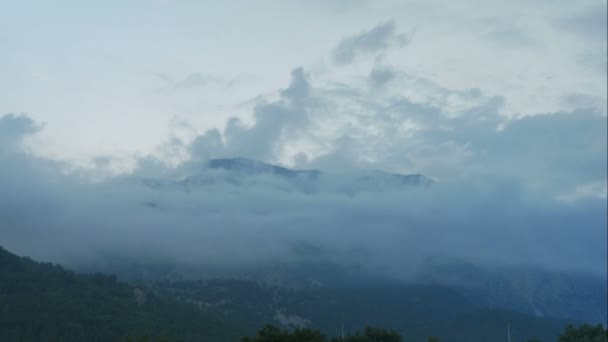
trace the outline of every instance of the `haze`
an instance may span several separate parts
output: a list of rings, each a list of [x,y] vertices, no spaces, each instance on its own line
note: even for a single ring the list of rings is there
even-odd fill
[[[606,274],[607,120],[606,1],[540,1],[423,3],[403,1],[268,1],[254,6],[248,2],[216,3],[166,0],[98,3],[23,1],[10,3],[0,12],[0,245],[16,253],[73,266],[101,263],[109,257],[239,269],[274,263],[320,262],[361,267],[401,278],[429,258],[461,260],[491,267],[521,265],[545,269]],[[319,169],[323,175],[316,181],[287,180],[275,175],[209,170],[207,162],[219,158],[246,158],[293,169]],[[380,171],[395,174],[421,174],[433,182],[428,186],[398,186],[382,180]],[[175,184],[196,178],[206,180],[183,188]],[[381,180],[363,184],[354,181],[363,175]]]

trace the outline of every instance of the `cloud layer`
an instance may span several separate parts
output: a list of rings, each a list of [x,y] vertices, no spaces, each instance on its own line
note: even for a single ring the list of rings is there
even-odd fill
[[[429,258],[461,260],[491,267],[523,265],[555,270],[572,270],[604,274],[606,267],[606,209],[605,188],[566,200],[555,197],[550,189],[563,189],[605,177],[604,145],[597,145],[605,135],[605,117],[582,113],[567,113],[534,116],[509,123],[502,131],[495,131],[496,120],[473,118],[447,119],[435,112],[421,112],[426,128],[418,136],[407,139],[421,146],[408,146],[418,153],[427,152],[433,161],[433,153],[456,154],[460,143],[466,147],[462,163],[472,171],[464,173],[447,170],[432,187],[398,186],[381,181],[373,184],[352,184],[353,175],[369,173],[350,160],[348,171],[330,172],[310,183],[263,174],[236,173],[205,168],[207,158],[228,153],[270,157],[276,150],[276,143],[295,121],[301,129],[308,120],[303,107],[311,90],[299,70],[294,71],[291,86],[282,92],[280,100],[256,108],[256,124],[233,131],[230,121],[223,132],[207,132],[187,146],[194,155],[176,168],[152,162],[154,158],[142,159],[134,173],[91,184],[79,173],[64,174],[64,165],[33,157],[19,148],[19,142],[35,131],[36,124],[25,116],[6,115],[0,121],[0,129],[12,141],[0,156],[3,167],[0,173],[0,214],[3,218],[0,238],[8,249],[47,260],[60,261],[72,266],[98,264],[117,258],[142,263],[162,262],[179,265],[240,270],[279,263],[319,262],[358,267],[391,276],[404,277]],[[357,155],[360,141],[351,139],[335,151],[335,157],[326,156],[305,162],[311,166]],[[412,117],[417,117],[415,110],[428,109],[407,104]]]
[[[355,35],[343,38],[333,50],[333,61],[337,64],[347,64],[352,63],[358,56],[380,53],[392,47],[402,47],[406,45],[411,38],[404,34],[397,33],[394,21],[388,21]]]
[[[63,125],[54,121],[43,126],[26,115],[8,114],[0,117],[0,243],[10,250],[41,259],[64,262],[69,265],[98,264],[114,259],[241,270],[279,263],[317,262],[353,266],[395,276],[405,276],[430,257],[463,260],[492,267],[523,265],[549,269],[591,272],[606,275],[606,226],[607,122],[604,104],[598,90],[597,63],[605,60],[605,41],[598,29],[603,20],[588,11],[567,16],[553,15],[551,30],[585,37],[579,58],[595,63],[575,84],[542,72],[542,68],[513,75],[501,58],[485,66],[513,77],[495,77],[479,89],[466,86],[479,80],[457,75],[468,82],[450,82],[450,73],[464,63],[456,57],[438,76],[395,61],[411,48],[424,49],[430,37],[440,37],[452,27],[442,22],[415,39],[398,31],[396,21],[381,21],[378,25],[327,44],[329,63],[295,68],[280,77],[288,85],[271,92],[262,92],[244,102],[229,97],[230,110],[241,111],[216,125],[199,126],[174,118],[175,129],[165,138],[156,135],[157,149],[132,156],[132,168],[112,169],[119,157],[111,154],[94,157],[88,168],[42,156],[33,143],[50,128]],[[466,29],[443,46],[429,45],[446,50],[471,48],[466,58],[488,58],[471,39],[490,39],[504,50],[521,49],[503,59],[531,61],[538,37],[516,26],[482,16],[470,22],[475,38]],[[209,159],[243,157],[300,169],[322,169],[322,176],[313,179],[288,178],[258,172],[254,174],[207,168]],[[233,77],[187,72],[170,74],[191,75],[179,81],[157,72],[165,83],[161,93],[199,103],[209,99],[202,94],[213,83],[221,94]],[[514,110],[515,97],[497,90],[513,88],[535,90],[534,103],[550,100],[552,110]],[[420,173],[435,180],[431,187],[401,186],[379,170],[399,174]],[[148,116],[134,121],[127,138],[146,131]],[[456,9],[448,6],[436,15],[454,17]],[[485,75],[484,64],[475,67],[467,75]],[[119,97],[107,96],[101,102],[114,102],[121,112]],[[545,63],[564,62],[559,55]]]

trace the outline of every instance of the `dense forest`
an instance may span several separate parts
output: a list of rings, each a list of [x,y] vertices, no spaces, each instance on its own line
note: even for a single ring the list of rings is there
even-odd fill
[[[339,322],[331,321],[332,301],[347,309],[351,322],[346,331],[346,341],[358,342],[371,341],[425,341],[435,335],[442,341],[494,341],[505,336],[504,322],[507,317],[517,322],[520,333],[512,340],[524,342],[536,338],[540,341],[556,341],[561,332],[560,342],[606,342],[606,331],[600,326],[565,327],[566,321],[536,318],[513,312],[490,310],[477,310],[459,311],[459,307],[468,305],[447,291],[433,288],[385,289],[373,296],[367,292],[339,293],[328,291],[305,294],[258,285],[242,281],[186,282],[167,284],[132,284],[120,282],[114,276],[98,274],[78,274],[53,264],[36,262],[26,257],[20,257],[0,248],[0,341],[51,341],[55,342],[84,341],[237,341],[253,342],[274,341],[335,341],[339,327]],[[307,328],[290,327],[291,316],[285,315],[282,328],[265,324],[276,323],[270,303],[306,313],[310,320]],[[202,307],[200,303],[215,303],[219,301],[226,303],[219,309],[210,306]],[[364,327],[379,322],[392,330]],[[231,294],[229,301],[218,291]],[[388,319],[401,314],[400,320]],[[404,303],[407,310],[398,305]]]

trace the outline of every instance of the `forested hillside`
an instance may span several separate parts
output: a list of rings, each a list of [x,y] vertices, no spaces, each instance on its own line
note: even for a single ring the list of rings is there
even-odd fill
[[[148,336],[152,339],[166,338],[170,341],[238,341],[241,337],[252,334],[265,324],[271,323],[290,329],[301,327],[320,329],[332,336],[339,335],[341,311],[345,313],[345,326],[347,333],[358,331],[369,325],[393,329],[402,334],[404,341],[424,341],[429,336],[441,336],[446,341],[495,341],[504,337],[504,320],[513,320],[513,341],[525,341],[532,338],[539,338],[543,341],[555,341],[567,322],[562,320],[538,318],[507,311],[478,309],[468,304],[467,300],[450,289],[430,286],[375,288],[371,286],[355,289],[320,289],[313,291],[294,291],[248,281],[227,280],[162,283],[133,285],[119,282],[114,276],[98,274],[78,274],[56,265],[36,262],[0,249],[0,341],[116,341],[135,336]]]
[[[154,338],[165,337],[173,341],[218,341],[237,340],[242,335],[238,330],[211,316],[205,314],[192,306],[161,298],[136,287],[119,282],[112,276],[98,274],[92,275],[76,274],[57,265],[38,263],[26,258],[16,256],[0,248],[0,341],[60,341],[64,342],[75,341],[116,341],[129,336],[140,336],[147,335]]]
[[[340,332],[342,311],[344,316],[344,325],[346,333],[363,330],[367,325],[399,331],[406,342],[425,341],[430,336],[442,336],[447,341],[461,342],[476,341],[496,341],[505,338],[505,321],[512,320],[513,341],[525,341],[530,338],[539,338],[544,341],[555,341],[562,330],[570,322],[566,320],[535,317],[521,313],[505,310],[479,308],[454,289],[437,286],[411,286],[400,284],[385,284],[332,288],[322,288],[303,290],[293,290],[271,286],[257,282],[233,280],[216,280],[212,281],[191,281],[155,284],[153,288],[169,297],[198,306],[203,311],[237,323],[250,331],[269,323],[293,329],[307,327],[319,329],[330,336],[338,336]]]

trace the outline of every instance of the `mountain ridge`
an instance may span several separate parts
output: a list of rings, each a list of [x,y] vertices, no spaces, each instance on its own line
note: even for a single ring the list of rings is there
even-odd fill
[[[183,190],[190,191],[202,186],[207,186],[215,184],[225,184],[236,186],[259,184],[281,190],[296,190],[306,193],[312,193],[323,191],[327,186],[334,187],[337,192],[353,195],[359,192],[371,192],[389,189],[394,190],[418,187],[430,187],[436,182],[422,174],[407,174],[391,173],[379,170],[355,170],[345,173],[335,173],[314,169],[295,169],[247,158],[236,157],[234,158],[225,158],[211,159],[198,166],[183,172],[183,176],[175,180],[154,178],[144,178],[139,181],[146,187],[159,190],[160,189],[177,187]]]
[[[452,342],[495,341],[504,336],[504,319],[512,319],[519,333],[514,342],[523,342],[525,337],[537,337],[551,342],[570,321],[550,318],[539,318],[511,311],[491,309],[476,309],[468,304],[467,299],[450,289],[430,286],[397,287],[388,285],[374,288],[322,289],[306,292],[291,291],[249,281],[223,280],[130,284],[117,281],[115,277],[101,274],[81,274],[68,271],[57,265],[36,262],[26,257],[21,257],[0,248],[0,297],[3,311],[0,315],[0,341],[38,341],[42,340],[81,341],[107,341],[123,339],[127,336],[165,337],[172,341],[236,341],[242,336],[253,333],[264,324],[273,323],[289,328],[304,326],[323,329],[337,335],[340,311],[344,312],[346,331],[360,330],[365,325],[381,326],[401,331],[406,341],[420,341],[431,335],[439,335]]]

